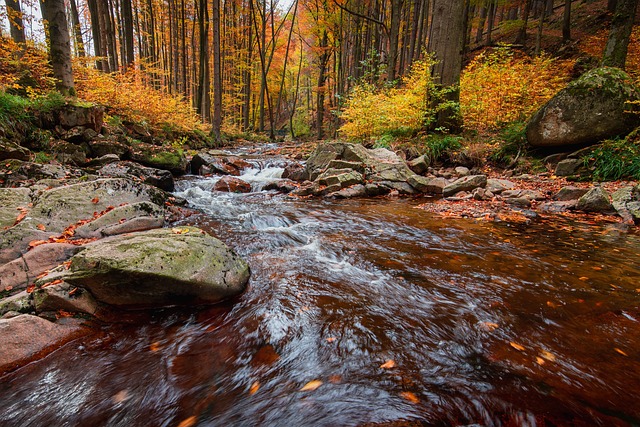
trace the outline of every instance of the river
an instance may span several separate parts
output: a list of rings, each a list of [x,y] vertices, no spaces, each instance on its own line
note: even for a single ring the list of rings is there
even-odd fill
[[[260,189],[281,175],[284,160],[258,158],[243,177],[254,185],[252,194],[212,193],[216,178],[188,177],[179,182],[177,193],[202,212],[180,223],[199,226],[230,245],[249,262],[253,274],[247,291],[233,301],[215,307],[157,311],[131,321],[102,327],[94,336],[72,342],[43,359],[0,378],[0,426],[378,426],[533,426],[640,425],[640,234],[562,219],[521,224],[443,219],[416,208],[427,199],[300,200]]]

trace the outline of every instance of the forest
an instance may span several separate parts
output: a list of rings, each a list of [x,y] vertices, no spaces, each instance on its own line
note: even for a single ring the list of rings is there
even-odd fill
[[[356,426],[363,427],[640,425],[640,63],[639,0],[3,0],[0,11],[0,425],[137,426]]]

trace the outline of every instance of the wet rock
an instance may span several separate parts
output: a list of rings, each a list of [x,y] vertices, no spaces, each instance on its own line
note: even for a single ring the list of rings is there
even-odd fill
[[[23,161],[27,161],[30,159],[31,153],[28,149],[17,144],[13,142],[4,140],[5,139],[0,138],[0,161],[11,159],[15,159]]]
[[[531,201],[539,201],[546,200],[546,196],[540,192],[535,190],[521,189],[515,189],[513,190],[506,190],[501,193],[501,197],[505,199],[515,199],[519,198],[524,199]]]
[[[114,155],[121,159],[130,155],[131,149],[130,147],[111,138],[101,138],[99,139],[90,141],[88,144],[91,156],[92,157],[97,158],[109,155]]]
[[[0,320],[0,343],[2,343],[2,350],[0,354],[0,372],[10,370],[37,358],[73,339],[84,334],[88,331],[75,322],[71,322],[67,324],[53,323],[39,317],[25,314],[13,318]]]
[[[583,164],[583,162],[578,159],[567,159],[560,161],[557,165],[555,169],[555,175],[561,177],[575,175]]]
[[[366,195],[372,197],[384,195],[389,193],[391,189],[375,184],[370,184],[370,183],[365,185],[365,189]]]
[[[511,190],[515,188],[515,184],[510,181],[502,179],[488,179],[487,182],[486,189],[494,194],[500,194],[507,190]]]
[[[636,224],[640,223],[640,186],[633,187],[630,186],[621,188],[612,194],[612,205],[618,214],[623,218],[626,223],[632,224]]]
[[[169,171],[175,175],[184,175],[187,171],[188,162],[182,151],[175,151],[168,147],[162,147],[150,144],[139,142],[132,143],[131,151],[129,155],[131,160],[141,164],[152,168],[165,170]]]
[[[66,282],[59,283],[61,284],[47,286],[34,290],[31,296],[36,313],[55,312],[62,310],[73,313],[82,313],[94,316],[99,308],[98,302],[93,297],[87,290],[76,287]]]
[[[593,187],[583,196],[579,199],[575,209],[586,212],[605,213],[611,212],[614,208],[611,204],[609,194],[601,187]]]
[[[75,229],[75,236],[81,238],[99,238],[121,234],[160,228],[164,226],[164,208],[153,203],[144,201],[117,207],[96,219]]]
[[[57,269],[36,283],[40,284],[58,278],[75,286],[87,289],[99,302],[120,307],[150,307],[214,303],[243,292],[249,278],[249,269],[247,264],[223,243],[196,228],[182,227],[178,229],[161,229],[110,238],[87,245],[86,249],[72,258],[69,269]]]
[[[542,212],[556,214],[570,211],[575,209],[577,205],[578,200],[576,198],[575,200],[555,201],[547,202],[540,204],[539,208]]]
[[[591,144],[620,135],[625,135],[640,124],[640,117],[627,112],[627,102],[640,99],[640,93],[629,76],[621,69],[604,67],[587,72],[578,79],[572,82],[549,101],[530,119],[526,129],[527,140],[531,146],[538,147],[563,146],[582,144]]]
[[[252,190],[251,184],[238,178],[233,177],[229,176],[223,176],[214,186],[213,190],[217,191],[235,193],[250,193]]]
[[[285,166],[282,176],[285,179],[289,179],[293,181],[298,182],[304,181],[305,171],[305,167],[298,163],[290,163]]]
[[[527,208],[531,206],[531,200],[527,198],[521,197],[516,197],[514,198],[509,198],[505,200],[506,203],[515,206],[523,208]]]
[[[419,175],[422,175],[428,172],[430,165],[430,157],[426,155],[422,155],[417,158],[412,160],[407,163],[409,168],[415,173]]]
[[[74,245],[61,243],[51,243],[38,246],[34,248],[17,259],[0,266],[0,289],[12,288],[15,292],[24,289],[36,279],[43,272],[56,266],[69,259],[80,250],[80,247]]]
[[[34,308],[30,299],[29,294],[25,291],[21,292],[6,298],[0,300],[0,317],[2,317],[6,314],[11,312],[18,313],[26,313],[31,312]]]
[[[566,201],[577,200],[586,194],[590,190],[576,187],[572,186],[568,186],[561,188],[557,194],[553,196],[553,199],[557,201]]]
[[[467,167],[461,166],[459,166],[455,168],[455,172],[457,176],[464,177],[469,176],[470,172],[470,171]]]
[[[487,177],[484,175],[474,175],[461,178],[448,185],[443,189],[443,193],[444,197],[448,197],[453,195],[461,191],[472,191],[476,188],[481,187],[485,187],[487,183]]]
[[[240,172],[236,167],[224,161],[224,158],[205,153],[199,153],[194,156],[190,164],[191,173],[202,175],[211,174],[226,175],[239,176]]]
[[[339,185],[342,189],[356,184],[360,184],[364,182],[364,176],[360,173],[350,169],[329,169],[319,176],[316,180],[319,184],[327,186],[332,186]]]
[[[348,188],[344,188],[334,193],[330,194],[330,197],[341,199],[357,198],[366,196],[367,192],[364,185],[360,184]]]
[[[381,187],[385,187],[391,191],[389,192],[395,191],[403,195],[412,195],[417,193],[416,189],[406,182],[398,181],[382,181],[377,184]]]
[[[21,207],[26,208],[31,202],[32,191],[27,188],[0,188],[0,229],[13,226],[21,212],[17,209]]]
[[[305,197],[312,195],[316,192],[319,186],[318,184],[310,182],[311,181],[306,181],[302,183],[302,184],[299,188],[291,192],[290,194],[294,196]]]
[[[264,191],[276,191],[287,194],[297,189],[298,187],[293,180],[284,179],[286,180],[280,180],[268,183],[263,188]]]
[[[135,180],[141,180],[145,183],[169,192],[175,190],[175,185],[173,176],[169,171],[153,168],[143,166],[133,162],[125,161],[108,164],[97,171],[98,175],[111,178],[129,178]]]
[[[410,177],[407,182],[414,188],[418,191],[424,193],[429,194],[442,195],[445,187],[447,186],[447,181],[443,178],[430,178],[424,177],[417,175],[413,175],[415,176]]]

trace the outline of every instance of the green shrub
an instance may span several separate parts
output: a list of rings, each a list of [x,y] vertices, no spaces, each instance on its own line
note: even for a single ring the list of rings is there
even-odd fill
[[[593,149],[590,155],[583,157],[584,165],[593,170],[593,179],[600,181],[618,180],[625,178],[640,180],[640,142],[631,135],[625,139],[619,140],[606,141]]]
[[[508,166],[515,162],[520,156],[526,152],[526,147],[527,143],[526,136],[526,123],[522,122],[513,122],[504,127],[499,133],[499,137],[496,150],[490,155],[490,160],[500,165]]]

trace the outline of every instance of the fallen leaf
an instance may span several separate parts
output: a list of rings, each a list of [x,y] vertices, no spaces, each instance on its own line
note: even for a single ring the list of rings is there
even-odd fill
[[[380,368],[385,369],[391,369],[397,366],[394,360],[388,359],[390,360],[388,360],[380,366]]]
[[[579,278],[579,280],[584,281],[588,281],[589,279],[589,277],[583,276]]]
[[[94,198],[90,201],[94,204],[95,204],[99,203],[100,199],[97,197]]]
[[[548,307],[553,308],[558,308],[559,306],[559,305],[551,301],[547,301],[546,304]]]
[[[68,294],[69,296],[73,296],[79,292],[79,288],[76,287],[71,290],[70,290]]]
[[[318,380],[312,380],[303,386],[300,390],[301,391],[313,391],[319,388],[323,383],[322,381]]]
[[[197,418],[196,416],[192,416],[188,418],[179,423],[177,427],[193,427],[197,422]]]
[[[614,348],[615,351],[620,354],[626,357],[628,357],[628,354],[622,350],[618,348]]]
[[[35,227],[41,231],[46,231],[46,226],[42,224],[39,224]]]
[[[173,228],[172,231],[175,235],[176,234],[180,235],[189,233],[189,229],[187,228]]]
[[[153,352],[158,352],[156,351],[160,350],[161,346],[160,342],[154,342],[149,346],[149,350]]]
[[[550,362],[554,362],[556,360],[556,356],[552,353],[546,350],[542,350],[541,353],[540,352],[542,358]]]
[[[536,362],[540,365],[544,365],[546,363],[544,359],[540,357],[536,357]]]
[[[6,286],[5,289],[5,291],[11,291],[13,288],[13,286]]]
[[[258,391],[260,387],[260,383],[257,381],[255,381],[251,386],[249,391],[249,395],[253,395]]]
[[[510,346],[519,351],[524,351],[525,349],[525,347],[521,345],[514,342],[510,342]]]
[[[489,322],[481,322],[480,324],[481,328],[485,330],[490,332],[495,330],[495,329],[499,328],[499,325],[497,323]]]
[[[126,390],[121,390],[112,397],[112,402],[115,404],[119,404],[123,402],[128,399],[129,395],[128,391]]]
[[[419,400],[416,394],[412,392],[401,392],[400,395],[402,397],[406,400],[413,404],[418,404],[419,402]]]
[[[329,378],[329,382],[331,382],[333,384],[340,384],[342,381],[342,377],[343,376],[335,374],[337,375],[331,375]]]
[[[32,293],[35,289],[36,288],[35,284],[31,284],[26,288],[26,291],[28,294]]]
[[[325,340],[329,343],[332,343],[336,341],[338,339],[334,337],[330,337]]]

